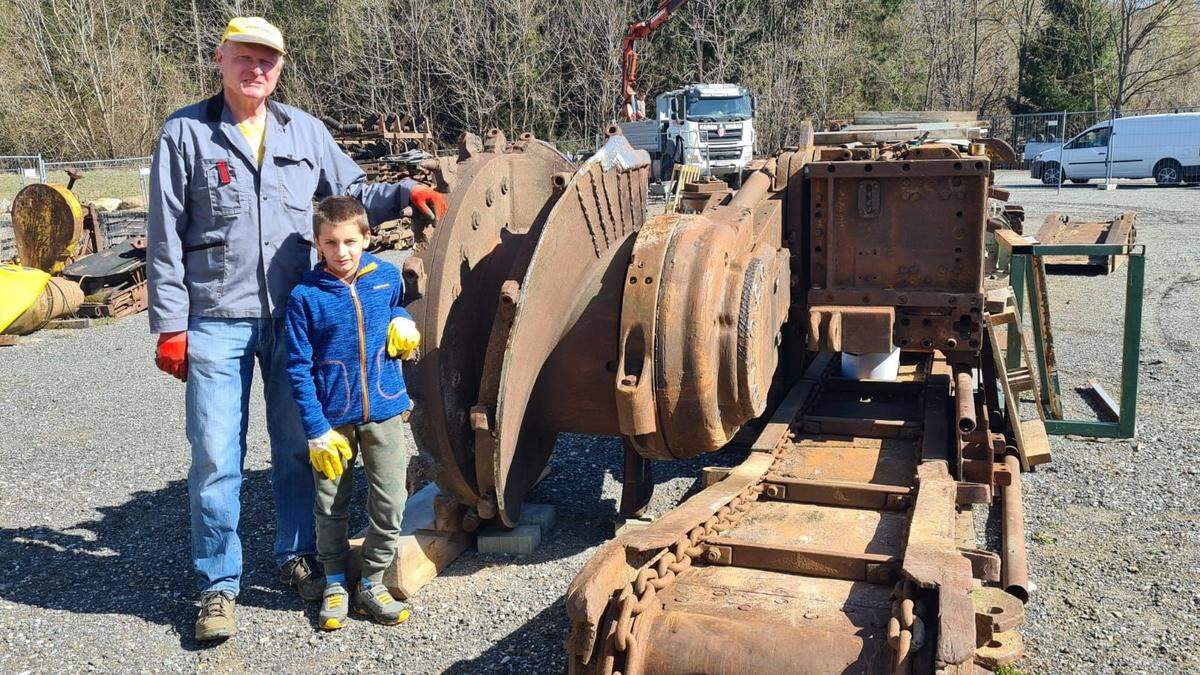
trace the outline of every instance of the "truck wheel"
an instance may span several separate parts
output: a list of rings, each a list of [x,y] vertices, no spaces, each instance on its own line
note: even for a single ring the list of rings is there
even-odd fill
[[[1042,170],[1041,180],[1044,185],[1055,185],[1059,184],[1061,170],[1060,165],[1056,162],[1047,162],[1044,166]]]
[[[664,155],[659,159],[660,173],[660,180],[665,183],[671,179],[674,164],[673,155],[669,153]]]
[[[743,172],[739,170],[727,177],[727,182],[732,189],[736,190],[741,188],[743,183]]]
[[[1161,186],[1180,185],[1182,174],[1182,168],[1179,162],[1173,159],[1163,159],[1154,167],[1154,177],[1157,184]]]

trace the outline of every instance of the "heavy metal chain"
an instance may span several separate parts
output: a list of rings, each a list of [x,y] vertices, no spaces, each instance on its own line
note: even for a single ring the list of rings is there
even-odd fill
[[[920,616],[923,610],[921,603],[912,598],[915,588],[910,580],[903,580],[897,583],[893,591],[892,616],[888,623],[887,636],[888,645],[893,651],[892,673],[896,675],[909,675],[912,666],[911,656],[923,646],[925,639],[925,628]]]
[[[676,576],[692,566],[693,561],[703,555],[704,549],[701,543],[705,538],[718,534],[734,526],[750,508],[763,489],[762,484],[754,484],[747,487],[703,523],[695,527],[658,555],[654,563],[642,568],[633,581],[624,588],[618,597],[616,607],[618,616],[613,636],[614,644],[618,652],[624,653],[626,662],[639,653],[640,645],[635,635],[637,619],[657,601],[657,593],[673,583]],[[614,675],[621,675],[620,671],[614,670]]]
[[[669,547],[660,551],[654,562],[641,569],[633,580],[618,595],[615,608],[618,617],[612,637],[616,653],[624,654],[624,663],[637,660],[641,646],[636,636],[638,618],[657,602],[657,593],[672,584],[677,576],[691,566],[704,553],[703,540],[727,530],[737,524],[763,491],[762,481],[746,487],[726,505],[722,507],[702,524],[696,526]],[[781,463],[784,450],[795,438],[794,432],[788,431],[772,451],[773,463],[764,476],[774,474]],[[821,387],[819,382],[814,388],[805,404],[797,414],[797,419],[818,398]],[[614,668],[613,675],[622,675],[621,671]]]

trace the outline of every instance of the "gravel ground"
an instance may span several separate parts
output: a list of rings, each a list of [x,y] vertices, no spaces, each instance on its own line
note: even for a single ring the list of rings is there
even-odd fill
[[[563,436],[549,475],[530,498],[558,507],[558,525],[529,558],[467,552],[418,596],[414,618],[399,628],[382,628],[360,620],[329,636],[314,630],[315,610],[279,587],[270,555],[272,532],[267,440],[258,390],[253,398],[242,521],[247,563],[238,615],[241,635],[215,647],[200,647],[191,637],[196,607],[189,559],[182,387],[153,368],[145,315],[84,331],[45,331],[17,347],[0,349],[0,646],[0,672],[204,670],[320,672],[357,670],[554,672],[565,669],[562,645],[567,629],[562,594],[578,569],[612,532],[619,497],[620,445],[613,439]],[[1031,672],[1182,672],[1200,669],[1195,636],[1200,629],[1199,548],[1195,462],[1200,417],[1190,405],[1198,396],[1200,266],[1195,235],[1200,190],[1131,184],[1113,192],[1065,186],[1060,197],[1013,172],[1000,179],[1026,207],[1033,230],[1049,210],[1062,209],[1083,216],[1108,216],[1125,209],[1139,210],[1139,239],[1149,250],[1142,360],[1140,439],[1136,442],[1054,439],[1055,461],[1026,478],[1031,573],[1038,587],[1024,632],[1028,655],[1021,668]],[[1096,375],[1117,391],[1122,271],[1108,277],[1052,276],[1050,284],[1064,392],[1073,416],[1093,414],[1073,387]],[[693,462],[660,465],[652,514],[664,513],[692,489],[702,465],[737,463],[738,456],[718,453]]]
[[[1197,453],[1200,449],[1200,416],[1193,405],[1200,393],[1196,375],[1200,365],[1200,238],[1200,188],[1159,188],[1150,181],[1122,181],[1116,191],[1101,191],[1093,185],[1063,187],[1060,195],[1016,172],[1004,172],[998,182],[1012,190],[1012,201],[1026,206],[1026,231],[1035,233],[1047,212],[1062,211],[1086,218],[1106,219],[1126,210],[1138,210],[1137,236],[1147,249],[1137,440],[1100,441],[1067,437],[1052,438],[1053,462],[1025,478],[1025,504],[1031,576],[1039,588],[1029,605],[1023,634],[1028,655],[1020,667],[1032,672],[1195,672],[1200,670],[1200,653],[1194,636],[1200,631],[1200,525]],[[1095,413],[1077,388],[1097,376],[1109,392],[1119,392],[1125,266],[1108,276],[1050,275],[1048,285],[1065,408],[1069,418],[1093,418]]]

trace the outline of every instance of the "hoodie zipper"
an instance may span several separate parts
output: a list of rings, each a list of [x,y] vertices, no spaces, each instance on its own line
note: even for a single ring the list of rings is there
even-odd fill
[[[363,424],[367,423],[370,418],[370,411],[367,381],[367,367],[365,337],[365,332],[362,308],[356,290],[357,274],[354,281],[348,285],[356,313],[359,343],[361,378],[360,377],[363,406]]]

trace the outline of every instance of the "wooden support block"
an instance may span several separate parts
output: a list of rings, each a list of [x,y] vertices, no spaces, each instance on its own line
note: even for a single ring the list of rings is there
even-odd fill
[[[723,479],[733,470],[729,467],[702,467],[702,484],[705,488],[709,487]]]
[[[0,335],[0,347],[9,346],[16,346],[23,343],[22,336],[12,335]]]
[[[384,573],[384,583],[396,597],[405,600],[410,598],[467,548],[471,542],[471,535],[464,532],[445,532],[433,530],[435,519],[433,504],[438,492],[436,484],[430,483],[410,497],[406,502],[401,529],[401,535],[396,545],[396,553],[392,563]],[[350,540],[351,552],[350,562],[351,576],[359,576],[361,572],[361,549],[365,530]]]
[[[1031,237],[1027,237],[1008,229],[1003,229],[995,232],[995,237],[998,244],[1012,254],[1028,254],[1032,252],[1032,246],[1036,240]]]
[[[83,329],[90,328],[94,322],[93,318],[71,318],[55,319],[48,322],[45,327],[47,329]]]
[[[1020,422],[1023,445],[1019,448],[1024,456],[1027,468],[1050,462],[1051,460],[1050,446],[1044,422],[1040,419],[1032,419]]]

